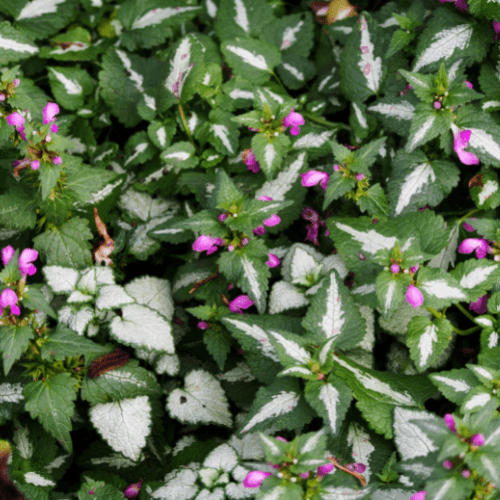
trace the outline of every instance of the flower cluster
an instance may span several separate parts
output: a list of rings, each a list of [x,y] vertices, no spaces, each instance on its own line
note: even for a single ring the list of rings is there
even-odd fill
[[[27,275],[31,276],[35,274],[38,269],[31,263],[38,258],[38,253],[35,249],[26,248],[21,253],[18,261],[22,284],[24,285]],[[7,286],[0,295],[0,316],[3,316],[5,308],[10,307],[10,314],[20,316],[21,312],[18,304],[19,298],[15,291],[11,288]],[[5,267],[11,260],[15,253],[14,249],[10,244],[2,249],[2,262]]]
[[[49,133],[44,136],[43,140],[35,144],[27,138],[25,131],[25,116],[17,112],[13,112],[5,116],[7,124],[14,127],[23,141],[27,141],[30,145],[28,148],[29,157],[22,160],[17,160],[13,162],[14,170],[14,174],[17,178],[20,169],[30,166],[32,170],[37,170],[40,166],[40,161],[50,161],[55,165],[62,165],[62,159],[57,153],[46,149],[45,144],[52,142],[52,138]],[[58,104],[51,101],[45,105],[42,111],[43,115],[43,125],[51,124],[50,130],[53,134],[58,132],[58,125],[55,123],[56,117],[60,110]],[[20,79],[14,79],[15,87],[20,84]],[[41,131],[33,131],[33,135],[42,135]],[[4,98],[0,100],[5,100],[5,94],[1,93]],[[9,97],[13,93],[8,93]]]

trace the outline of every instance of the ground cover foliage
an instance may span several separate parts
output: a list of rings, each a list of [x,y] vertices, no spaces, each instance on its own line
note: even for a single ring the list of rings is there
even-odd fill
[[[2,498],[37,500],[89,499],[192,500],[255,499],[499,500],[500,400],[500,349],[498,342],[500,302],[499,188],[500,146],[500,68],[498,44],[500,6],[490,0],[358,2],[286,2],[279,0],[15,0],[0,3],[0,384],[0,485]]]

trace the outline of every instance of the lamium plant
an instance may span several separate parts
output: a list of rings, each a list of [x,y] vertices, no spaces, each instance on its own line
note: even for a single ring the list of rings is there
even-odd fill
[[[500,183],[496,169],[500,167],[500,3],[487,0],[425,0],[297,2],[274,0],[10,0],[0,5],[0,500],[123,500],[343,500],[500,500],[500,217]]]

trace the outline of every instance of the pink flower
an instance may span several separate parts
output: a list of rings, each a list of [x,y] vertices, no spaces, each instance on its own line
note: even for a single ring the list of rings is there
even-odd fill
[[[469,477],[471,473],[470,472],[468,469],[464,469],[462,472],[462,477],[467,478]]]
[[[406,301],[414,308],[416,308],[422,305],[424,300],[422,292],[416,287],[412,284],[408,285],[407,291],[405,297],[406,297]]]
[[[8,245],[2,249],[2,261],[4,266],[6,266],[13,256],[14,256],[15,252],[14,248],[10,245]]]
[[[465,229],[469,232],[474,232],[475,230],[471,225],[465,222],[464,222],[462,227]],[[474,220],[477,218],[473,217],[471,218]]]
[[[302,178],[302,183],[301,181],[302,186],[307,187],[311,187],[316,185],[319,183],[322,189],[326,190],[329,178],[329,174],[325,172],[315,170],[311,170],[303,174],[300,174]]]
[[[441,3],[446,2],[455,2],[455,6],[460,12],[465,14],[468,13],[468,6],[466,2],[466,0],[440,0]]]
[[[4,314],[3,313],[3,308],[10,306],[10,313],[19,316],[21,311],[17,305],[18,299],[17,295],[11,288],[7,288],[2,291],[0,298],[0,315]]]
[[[481,259],[485,257],[487,253],[491,253],[491,249],[487,242],[483,239],[473,238],[467,238],[461,242],[458,248],[458,253],[468,254],[472,253],[475,249],[476,253],[476,258]]]
[[[268,196],[262,195],[264,196],[260,196],[259,195],[258,200],[263,201],[273,201],[273,198],[272,198]]]
[[[471,440],[471,444],[474,446],[475,446],[479,447],[483,445],[485,441],[484,435],[480,434],[476,434],[472,436]]]
[[[419,264],[418,263],[414,266],[411,266],[410,269],[411,273],[413,273],[413,274],[417,272],[419,268]]]
[[[364,174],[360,173],[356,174],[356,180],[360,181],[364,179],[365,178]]]
[[[450,430],[455,433],[457,432],[456,427],[456,426],[453,415],[451,414],[445,414],[443,418],[445,423]]]
[[[44,125],[50,123],[50,122],[55,120],[55,116],[60,112],[59,107],[56,103],[50,102],[43,108],[43,123]]]
[[[6,119],[7,123],[11,126],[15,126],[16,130],[20,133],[22,139],[26,141],[26,136],[24,130],[24,123],[25,119],[23,116],[16,112],[14,112],[7,116]]]
[[[237,297],[230,303],[229,308],[232,312],[238,313],[241,314],[245,314],[240,310],[242,309],[246,309],[254,305],[254,302],[246,295],[241,295]]]
[[[468,87],[470,89],[474,88],[473,87],[472,83],[466,80],[462,83],[465,83]]]
[[[280,265],[280,260],[276,255],[269,253],[267,253],[269,260],[269,261],[265,263],[271,268],[272,268],[276,267]]]
[[[498,34],[500,31],[500,22],[494,21],[493,22],[493,26],[495,33],[495,41],[497,41],[498,35]]]
[[[427,493],[426,491],[420,491],[416,493],[409,499],[412,500],[425,500]]]
[[[395,264],[392,264],[390,268],[390,271],[395,274],[398,273],[399,273],[400,269],[399,265]]]
[[[218,216],[218,220],[222,222],[227,218],[227,214],[221,214]]]
[[[62,158],[58,156],[57,156],[52,159],[52,163],[55,165],[59,165],[62,164]]]
[[[197,326],[199,329],[206,330],[208,328],[208,324],[206,322],[202,321],[201,321],[199,322],[198,322]]]
[[[435,101],[433,105],[436,110],[439,110],[442,106],[440,102],[439,101]]]
[[[13,83],[14,87],[17,87],[20,83],[20,79],[14,79]]]
[[[451,470],[453,467],[453,463],[449,460],[445,460],[443,463],[443,467],[449,470]]]
[[[265,227],[262,225],[261,225],[252,230],[253,235],[254,234],[257,235],[261,235],[265,234]]]
[[[274,438],[283,442],[287,442],[289,441],[281,436],[276,436],[276,438]]]
[[[477,299],[475,302],[471,302],[469,305],[469,310],[472,310],[478,314],[485,314],[487,311],[487,307],[488,295],[486,294]]]
[[[336,164],[333,166],[333,170],[336,171],[340,171],[341,169],[340,165]]]
[[[302,479],[306,479],[309,478],[310,474],[309,472],[307,472],[299,474],[299,477],[304,478]]]
[[[325,222],[320,219],[318,214],[315,210],[310,207],[306,207],[302,212],[301,217],[311,222],[311,223],[306,226],[306,228],[308,231],[306,237],[303,241],[311,241],[314,245],[319,246],[318,235],[320,226],[323,227],[325,226]],[[328,229],[325,234],[326,236],[330,235]],[[329,218],[329,212],[326,212],[326,217]]]
[[[138,483],[132,484],[128,486],[124,492],[124,495],[126,499],[136,499],[140,492],[142,485],[142,480]]]
[[[4,94],[2,93],[0,93],[0,102],[6,101],[5,100],[6,98]]]
[[[246,488],[255,488],[260,487],[262,483],[267,477],[272,476],[272,474],[268,472],[258,471],[260,470],[255,470],[248,473],[243,482],[243,486]]]
[[[293,107],[291,111],[283,120],[283,124],[285,128],[291,127],[291,134],[295,136],[300,133],[299,125],[305,124],[305,121],[302,115],[294,111]]]
[[[213,238],[208,235],[202,235],[196,239],[192,246],[193,250],[198,252],[207,251],[207,256],[217,251],[217,246],[224,246],[224,241],[220,238]]]
[[[326,464],[318,467],[317,470],[317,476],[319,476],[321,477],[329,473],[333,470],[334,466],[333,463],[328,463]]]
[[[355,472],[362,473],[366,470],[366,466],[362,463],[354,463],[350,464],[347,464],[346,467],[348,469],[351,471]]]
[[[460,160],[463,164],[468,165],[479,165],[479,160],[474,153],[463,151],[468,146],[470,138],[471,130],[464,130],[455,135],[454,142],[454,149]]]
[[[279,216],[275,214],[274,213],[271,217],[262,221],[265,226],[271,227],[277,225],[281,222],[281,220]]]
[[[257,161],[252,149],[247,149],[243,152],[242,156],[243,162],[247,165],[247,169],[255,173],[259,172],[261,169],[259,164]]]
[[[34,275],[37,270],[35,266],[30,263],[38,258],[38,253],[35,249],[25,248],[21,253],[19,259],[19,267],[21,274],[25,275],[26,274],[30,276]]]
[[[37,170],[40,166],[40,162],[37,160],[35,160],[31,162],[30,165],[32,169],[33,170]]]

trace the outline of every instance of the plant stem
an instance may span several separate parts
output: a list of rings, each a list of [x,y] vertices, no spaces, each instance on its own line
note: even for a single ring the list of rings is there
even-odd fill
[[[443,315],[434,309],[426,306],[426,309],[433,314],[436,318],[441,319],[442,319]]]
[[[196,147],[193,139],[190,132],[186,121],[184,112],[181,104],[179,102],[179,110],[183,124],[189,139],[194,148],[196,149]]]
[[[481,326],[477,326],[470,329],[464,331],[462,330],[457,329],[456,327],[452,325],[452,328],[453,330],[456,334],[464,336],[469,335],[481,329],[482,328]]]
[[[479,208],[477,208],[469,212],[459,220],[459,224],[461,225],[465,219],[469,218],[470,217],[474,214],[481,210],[483,210]]]
[[[475,323],[475,318],[459,304],[457,303],[458,304],[454,304],[460,311],[472,321]]]

